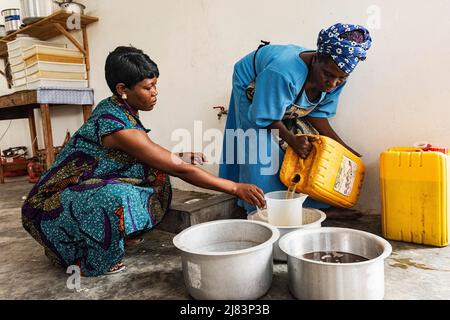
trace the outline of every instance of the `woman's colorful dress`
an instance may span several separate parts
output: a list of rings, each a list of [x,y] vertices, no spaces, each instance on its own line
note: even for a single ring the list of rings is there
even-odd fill
[[[64,267],[71,265],[79,265],[84,276],[95,276],[104,274],[114,265],[120,262],[124,255],[124,238],[151,229],[160,222],[169,207],[172,194],[169,177],[166,173],[146,166],[124,152],[103,147],[101,143],[102,136],[125,129],[135,129],[149,132],[139,120],[138,115],[134,114],[114,96],[100,102],[89,119],[73,136],[58,156],[55,162],[33,187],[22,208],[22,220],[24,228],[43,246],[48,257]]]

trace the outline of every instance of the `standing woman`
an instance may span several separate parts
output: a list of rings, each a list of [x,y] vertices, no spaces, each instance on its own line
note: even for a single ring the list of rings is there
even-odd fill
[[[257,186],[238,183],[216,177],[183,160],[152,141],[147,134],[150,130],[145,128],[139,117],[139,112],[151,111],[156,105],[158,92],[156,88],[159,72],[156,64],[142,51],[132,47],[117,47],[107,58],[105,68],[106,80],[113,95],[98,104],[89,120],[77,131],[59,155],[55,162],[33,187],[22,208],[22,220],[24,228],[44,247],[46,255],[55,263],[66,268],[71,265],[78,265],[85,276],[95,276],[123,270],[124,245],[127,240],[153,228],[160,222],[169,207],[172,194],[169,175],[176,176],[197,186],[231,194],[256,206],[264,206],[264,194]],[[202,154],[187,153],[186,161],[202,163],[204,159]]]
[[[234,65],[233,87],[226,126],[232,132],[241,129],[245,132],[254,129],[264,129],[262,135],[256,135],[258,141],[243,145],[237,145],[235,137],[225,134],[219,176],[235,181],[257,184],[265,193],[280,190],[287,190],[279,178],[279,172],[287,145],[291,146],[301,158],[306,158],[312,148],[311,141],[315,139],[295,135],[301,133],[327,136],[337,141],[359,156],[358,152],[349,147],[330,126],[328,119],[335,115],[339,98],[350,74],[355,68],[359,61],[365,60],[367,51],[371,45],[371,38],[368,30],[360,25],[338,23],[320,32],[317,41],[317,51],[294,45],[272,45],[265,43],[256,50],[247,55]],[[304,206],[324,209],[329,218],[338,218],[350,212],[308,198]],[[249,213],[256,208],[250,204],[239,202]],[[276,163],[278,170],[267,175],[268,169]],[[269,130],[278,130],[278,138],[271,135]],[[273,161],[269,163],[262,158],[269,158]],[[257,159],[256,163],[248,160]]]

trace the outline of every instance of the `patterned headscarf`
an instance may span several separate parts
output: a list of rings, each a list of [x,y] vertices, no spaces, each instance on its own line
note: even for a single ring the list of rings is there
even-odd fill
[[[372,39],[371,38],[368,30],[363,26],[352,24],[345,24],[337,23],[329,28],[321,30],[318,37],[317,44],[319,53],[330,55],[341,70],[349,74],[353,71],[359,61],[366,59],[366,52],[371,46]]]

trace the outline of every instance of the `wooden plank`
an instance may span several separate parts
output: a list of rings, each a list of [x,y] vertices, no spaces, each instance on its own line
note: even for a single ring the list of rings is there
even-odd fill
[[[4,178],[4,167],[2,163],[0,163],[0,184],[4,184],[5,183]]]
[[[28,111],[28,119],[29,123],[30,135],[32,146],[32,153],[33,157],[36,157],[37,156],[38,146],[37,136],[36,125],[35,121],[34,110],[32,109]]]
[[[61,33],[53,27],[53,23],[58,23],[66,26],[66,30],[72,31],[67,28],[67,24],[68,18],[72,16],[72,14],[61,10],[56,12],[51,15],[40,20],[23,28],[8,35],[1,40],[9,41],[14,40],[18,34],[27,34],[30,36],[35,37],[41,40],[48,40],[59,35]],[[97,17],[82,15],[80,18],[80,26],[81,28],[95,22],[99,20]]]
[[[47,104],[41,104],[40,107],[42,119],[42,123],[45,149],[46,153],[46,162],[47,168],[51,168],[50,167],[54,161],[55,157],[54,152],[53,138],[52,136],[51,119],[49,105]]]
[[[82,30],[83,43],[86,54],[85,55],[85,60],[88,77],[88,81],[90,78],[90,60],[89,45],[86,27],[83,27]]]
[[[87,121],[91,115],[92,113],[92,105],[84,105],[82,106],[83,110],[83,118],[84,122],[88,122]]]
[[[63,27],[58,23],[54,23],[55,28],[59,31],[60,31],[62,35],[66,36],[70,42],[76,46],[80,52],[81,52],[86,56],[87,54],[83,46]]]
[[[22,91],[16,92],[10,95],[0,96],[0,109],[5,108],[16,106],[21,106],[26,105],[37,104],[37,91],[35,90],[26,90]]]

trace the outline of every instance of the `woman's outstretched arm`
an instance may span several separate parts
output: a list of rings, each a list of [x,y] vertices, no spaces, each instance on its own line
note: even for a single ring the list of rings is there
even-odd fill
[[[204,188],[223,192],[234,195],[251,204],[262,208],[265,206],[264,193],[261,189],[254,185],[238,183],[217,177],[195,166],[182,161],[178,156],[157,144],[152,141],[144,131],[133,129],[126,129],[104,136],[102,140],[102,145],[107,148],[117,149],[125,152],[137,159],[139,161],[153,168],[160,170],[194,185]]]

